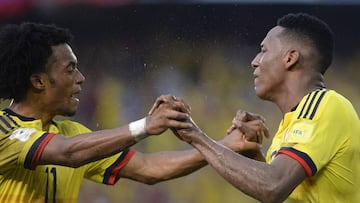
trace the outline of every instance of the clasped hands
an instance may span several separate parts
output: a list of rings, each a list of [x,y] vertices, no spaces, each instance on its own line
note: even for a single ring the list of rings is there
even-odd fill
[[[170,95],[162,95],[157,98],[151,109],[147,118],[147,132],[151,132],[153,134],[159,134],[170,128],[178,138],[191,144],[191,142],[204,132],[198,127],[191,117],[191,108],[183,99]],[[227,131],[226,136],[218,142],[234,151],[241,153],[256,150],[258,152],[263,141],[263,137],[269,137],[268,129],[265,125],[265,119],[260,115],[241,110],[239,110],[233,119],[231,125]]]

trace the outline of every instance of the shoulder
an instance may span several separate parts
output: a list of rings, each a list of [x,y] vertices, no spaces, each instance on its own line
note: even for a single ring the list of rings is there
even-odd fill
[[[79,122],[67,119],[63,119],[65,120],[55,120],[53,121],[58,128],[59,128],[60,132],[61,133],[65,135],[76,135],[78,134],[91,132],[91,130],[84,125]]]
[[[349,120],[349,121],[354,120],[352,121],[358,120],[358,116],[352,104],[346,97],[339,93],[334,90],[328,90],[327,94],[325,95],[322,103],[319,110],[320,110],[321,114],[319,116],[323,115],[322,116],[329,119],[329,118],[333,118],[337,120]]]
[[[0,111],[0,133],[3,134],[8,134],[18,128],[22,126],[21,120],[17,119],[17,118],[10,115],[4,111]]]
[[[355,111],[350,101],[342,95],[333,90],[327,89],[319,89],[310,93],[303,98],[299,105],[299,108],[297,108],[297,118],[300,119],[316,120],[320,118],[326,116],[328,120],[330,117],[337,116],[345,114],[350,114],[354,116]]]

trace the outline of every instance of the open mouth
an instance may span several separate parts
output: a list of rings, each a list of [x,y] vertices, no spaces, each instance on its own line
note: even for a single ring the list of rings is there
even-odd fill
[[[71,99],[77,101],[75,102],[79,102],[79,98],[78,98],[73,95],[71,95]]]
[[[81,90],[80,90],[76,92],[71,95],[71,99],[77,101],[75,102],[79,102],[79,98],[76,96],[80,94]]]
[[[255,69],[253,72],[253,77],[254,79],[258,77],[258,74],[257,76]]]

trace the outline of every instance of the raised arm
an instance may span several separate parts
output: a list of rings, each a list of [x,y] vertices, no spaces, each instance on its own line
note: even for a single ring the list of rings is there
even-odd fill
[[[127,164],[118,174],[117,178],[126,178],[130,179],[147,184],[151,185],[160,182],[184,176],[190,174],[208,164],[200,152],[195,149],[190,150],[178,151],[164,151],[155,153],[147,154],[139,152],[135,152],[135,153],[131,159]]]
[[[117,178],[123,177],[148,184],[154,184],[163,181],[187,175],[207,165],[207,163],[202,154],[197,149],[190,149],[192,150],[160,152],[151,154],[147,154],[136,152],[132,158],[124,168],[119,173]],[[254,124],[244,123],[244,130],[240,133],[235,129],[221,140],[218,143],[234,151],[239,152],[259,151],[259,143],[248,141],[245,139],[251,139],[256,136],[256,132],[260,130],[259,126]],[[150,112],[150,115],[157,111],[157,108],[167,105],[166,101],[159,99]],[[183,102],[181,98],[174,98],[176,99]],[[178,136],[176,131],[173,128],[173,132]]]
[[[223,177],[230,183],[243,192],[262,202],[280,202],[287,198],[294,188],[306,178],[306,173],[302,166],[295,160],[285,155],[278,155],[272,163],[268,164],[250,159],[240,154],[233,152],[226,147],[214,141],[203,132],[193,122],[193,127],[189,129],[183,129],[176,131],[182,139],[190,144],[200,152],[205,158],[208,163]]]
[[[42,153],[38,164],[54,164],[74,167],[78,167],[87,163],[112,155],[129,147],[146,137],[152,135],[158,135],[162,133],[170,127],[183,128],[190,127],[187,123],[180,122],[178,121],[188,119],[188,109],[182,102],[174,100],[170,95],[161,97],[166,97],[166,101],[169,105],[165,106],[152,114],[138,121],[113,129],[97,131],[90,133],[83,134],[69,138],[61,135],[54,135],[45,147]]]
[[[158,152],[158,153],[147,154],[136,152],[135,154],[128,163],[119,173],[117,177],[118,178],[122,177],[148,184],[154,184],[163,181],[187,175],[207,165],[207,163],[203,155],[198,150],[192,149],[191,150],[179,151]],[[243,153],[247,154],[260,151],[260,147],[259,143],[250,140],[258,139],[257,132],[262,130],[266,130],[263,124],[258,126],[259,123],[255,122],[242,122],[241,132],[238,128],[234,128],[231,133],[229,133],[221,140],[217,142],[221,145],[224,145],[225,147],[238,153]],[[167,104],[164,98],[159,98],[149,113],[151,115],[159,109],[157,108],[163,108]],[[172,129],[175,135],[179,136],[175,129]],[[237,127],[239,123],[235,123],[234,126]],[[181,98],[176,98],[184,103]],[[188,106],[187,109],[191,109]]]

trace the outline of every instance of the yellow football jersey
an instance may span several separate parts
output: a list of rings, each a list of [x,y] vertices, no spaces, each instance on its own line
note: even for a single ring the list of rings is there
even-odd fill
[[[107,158],[87,164],[78,168],[73,168],[55,165],[37,165],[43,150],[46,145],[55,134],[62,134],[66,136],[76,136],[76,135],[90,132],[90,130],[78,123],[70,120],[58,121],[54,121],[50,128],[49,132],[42,131],[42,121],[17,115],[8,108],[0,112],[0,202],[13,203],[20,203],[24,202],[33,203],[39,202],[64,203],[78,202],[78,195],[81,183],[84,178],[97,182],[110,185],[115,184],[118,171],[129,161],[135,150],[129,149]]]
[[[294,111],[286,113],[279,126],[279,128],[267,153],[266,159],[269,164],[278,154],[284,154],[291,157],[296,160],[302,165],[308,176],[300,185],[299,184],[285,202],[312,202],[351,203],[360,202],[360,123],[359,118],[351,103],[344,97],[332,90],[324,89],[317,89],[304,97]]]

